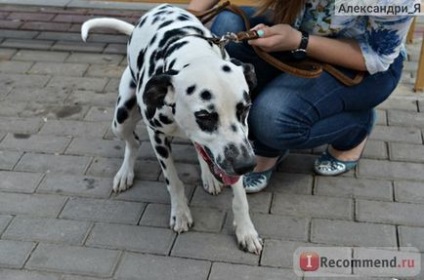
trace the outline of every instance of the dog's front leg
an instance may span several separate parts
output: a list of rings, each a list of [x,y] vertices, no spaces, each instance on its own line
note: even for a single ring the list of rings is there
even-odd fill
[[[180,179],[179,179],[171,153],[170,140],[164,133],[155,132],[152,128],[148,128],[150,140],[160,164],[170,196],[171,204],[170,226],[175,232],[180,233],[188,230],[193,224],[193,220],[188,204],[184,189],[184,185]]]
[[[232,206],[233,210],[235,231],[236,235],[239,245],[242,249],[252,253],[259,254],[262,250],[262,241],[257,232],[251,220],[249,213],[249,208],[246,193],[243,186],[243,181],[241,177],[238,182],[232,185],[233,193],[233,199]]]

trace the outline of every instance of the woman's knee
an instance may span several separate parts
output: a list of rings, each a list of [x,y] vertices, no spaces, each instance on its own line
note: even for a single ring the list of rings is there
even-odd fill
[[[217,16],[211,27],[211,32],[218,36],[222,36],[226,34],[228,32],[237,32],[245,30],[245,26],[244,22],[240,16],[233,13],[229,11],[224,11],[217,15]]]

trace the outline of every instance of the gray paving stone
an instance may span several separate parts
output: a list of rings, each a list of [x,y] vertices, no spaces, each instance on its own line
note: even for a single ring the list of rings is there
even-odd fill
[[[87,246],[114,249],[119,249],[123,250],[157,254],[168,255],[175,238],[175,233],[170,229],[135,226],[113,224],[97,223],[91,232],[86,244]]]
[[[44,40],[24,39],[20,39],[15,38],[11,39],[7,39],[5,40],[1,43],[1,47],[11,48],[24,49],[31,49],[31,50],[35,49],[42,50],[46,50],[50,49],[54,42],[55,41]]]
[[[327,197],[314,195],[302,195],[276,194],[274,197],[271,212],[273,214],[279,214],[302,217],[320,217],[324,218],[347,219],[349,220],[353,218],[353,202],[351,199]]]
[[[0,279],[15,280],[60,280],[60,276],[59,275],[55,275],[51,273],[39,272],[34,271],[18,270],[0,269]]]
[[[125,35],[119,35],[101,34],[90,34],[89,39],[92,42],[98,42],[111,43],[115,43],[126,44],[128,40],[128,37]]]
[[[22,152],[6,151],[0,151],[0,170],[12,170],[13,168],[21,157],[22,156]]]
[[[416,127],[423,128],[424,126],[424,113],[409,112],[405,111],[393,110],[388,110],[388,115],[389,125],[394,126]]]
[[[69,52],[59,52],[47,51],[27,50],[20,50],[13,56],[13,60],[30,61],[43,61],[60,62],[64,62],[66,58],[70,56]]]
[[[294,194],[312,194],[313,177],[312,175],[306,174],[287,173],[279,172],[275,172],[272,176],[270,182],[268,186],[264,191],[269,192],[281,193]]]
[[[359,177],[379,178],[390,179],[422,180],[424,180],[424,173],[421,171],[424,170],[424,164],[404,162],[394,162],[379,160],[374,160],[362,159],[359,163],[359,167],[358,171]]]
[[[210,208],[190,207],[194,222],[194,226],[191,230],[197,231],[212,232],[220,232],[224,222],[225,215],[225,211]],[[170,212],[171,210],[170,205],[158,204],[149,204],[144,212],[141,220],[139,224],[145,226],[162,227],[169,228]]]
[[[6,240],[0,240],[0,267],[5,268],[22,268],[25,262],[35,245],[35,243],[29,242],[12,241]]]
[[[386,110],[382,110],[376,109],[377,117],[375,124],[378,125],[383,126],[387,126],[387,112]]]
[[[366,158],[381,159],[387,159],[388,157],[387,148],[386,143],[382,141],[368,140],[364,149],[362,157]]]
[[[49,76],[39,75],[35,75],[15,74],[2,74],[0,77],[0,84],[14,87],[15,88],[27,87],[36,88],[40,88],[45,86],[50,79],[50,77]]]
[[[123,55],[104,54],[100,54],[78,53],[72,53],[66,60],[66,62],[82,63],[110,65],[117,65],[122,61],[124,57]]]
[[[42,125],[42,120],[38,118],[32,118],[30,119],[26,118],[4,117],[0,117],[0,130],[21,134],[34,134],[39,131],[39,130]]]
[[[64,40],[70,41],[74,41],[81,42],[81,36],[79,33],[63,32],[44,31],[42,32],[37,33],[36,39],[48,40],[57,41],[66,41]]]
[[[35,241],[40,242],[73,244],[75,245],[82,244],[90,225],[88,222],[65,220],[44,218],[40,218],[17,216],[14,219],[2,236],[3,239],[8,239],[28,241]]]
[[[87,71],[86,76],[91,77],[104,77],[115,78],[119,78],[121,77],[123,72],[124,72],[125,66],[117,65],[109,65],[105,68],[104,65],[94,64],[92,65],[91,65]]]
[[[8,134],[5,138],[0,144],[0,149],[5,149],[21,151],[37,152],[54,153],[58,153],[63,152],[68,145],[70,143],[71,139],[67,137],[53,136],[55,137],[49,136],[36,135],[20,134],[15,133],[13,134]]]
[[[113,272],[114,267],[118,260],[120,253],[116,251],[101,249],[81,247],[39,244],[26,265],[28,269],[46,270],[65,273],[69,273],[92,276],[106,277],[110,276]]]
[[[423,142],[420,134],[420,130],[416,128],[399,126],[375,126],[370,137],[370,139],[386,141],[387,142],[393,142],[414,143],[418,144]]]
[[[202,187],[198,187],[195,191],[192,199],[190,205],[198,207],[216,208],[221,210],[225,210],[232,209],[232,201],[233,193],[230,188],[225,188],[218,196],[213,196],[205,192]],[[270,208],[272,194],[265,192],[261,192],[254,195],[248,195],[249,208],[250,212],[257,213],[268,213]]]
[[[110,107],[104,107],[92,106],[86,115],[85,118],[85,120],[90,121],[103,121],[112,122],[113,119],[114,109]]]
[[[61,280],[112,280],[112,278],[105,278],[89,277],[73,275],[64,275],[62,279],[61,277]]]
[[[116,78],[111,78],[107,84],[104,90],[108,92],[118,92],[119,88],[120,79]]]
[[[47,62],[36,62],[29,72],[31,74],[54,75],[66,76],[77,77],[83,76],[88,68],[88,64],[61,63]]]
[[[315,194],[337,197],[360,198],[393,201],[393,190],[391,181],[387,180],[379,180],[356,178],[327,177],[322,176],[317,176],[315,186]]]
[[[211,262],[179,258],[167,257],[152,255],[128,253],[125,253],[122,261],[120,264],[116,273],[116,278],[120,280],[123,279],[127,279],[148,280],[152,279],[171,280],[175,279],[196,280],[206,280],[210,270]]]
[[[54,43],[51,49],[57,51],[73,51],[88,52],[92,52],[96,53],[101,52],[105,49],[106,44],[104,43],[99,43],[81,44],[80,42],[66,41],[56,41],[58,42]]]
[[[31,67],[33,64],[32,62],[16,61],[0,61],[0,73],[4,73],[15,74],[13,73],[19,74],[23,74],[27,72]]]
[[[423,163],[424,161],[424,146],[422,145],[407,144],[399,143],[389,143],[389,151],[391,160],[395,161],[399,161],[416,162]]]
[[[424,197],[423,182],[400,181],[395,181],[394,186],[395,200],[399,202],[404,202],[423,203],[424,205]]]
[[[417,101],[415,100],[410,100],[398,98],[389,98],[377,107],[380,109],[388,109],[403,110],[408,111],[417,112]],[[405,67],[403,71],[406,71]]]
[[[4,214],[21,215],[30,215],[40,217],[56,217],[59,213],[65,203],[66,198],[57,196],[49,195],[44,195],[7,193],[3,193],[0,197],[0,213]]]
[[[8,215],[0,215],[0,235],[2,234],[4,230],[9,224],[13,217]]]
[[[67,102],[97,106],[109,106],[113,104],[115,104],[117,96],[117,92],[92,91],[88,90],[77,90],[70,94],[67,100]]]
[[[9,60],[14,56],[17,51],[18,50],[13,49],[9,49],[3,48],[1,49],[0,50],[0,61]],[[13,31],[9,31],[12,33],[16,32],[15,31],[14,29]],[[10,30],[5,30],[8,31]]]
[[[305,241],[308,239],[309,223],[309,219],[303,218],[299,218],[267,214],[253,213],[251,216],[254,225],[259,234],[263,238],[268,238],[281,239],[294,240]],[[225,226],[225,230],[227,233],[234,232],[232,224],[233,224],[233,214],[227,216],[227,218]]]
[[[141,203],[117,201],[94,199],[75,198],[68,201],[60,216],[61,218],[88,221],[133,224],[137,224],[140,218],[145,205]]]
[[[4,102],[0,103],[0,115],[24,118],[41,117],[43,120],[56,119],[82,120],[88,110],[88,106],[84,106],[77,104],[71,104],[59,103],[53,104],[45,103],[28,103],[11,101],[9,102]]]
[[[121,141],[106,140],[98,139],[74,138],[69,146],[66,150],[66,154],[73,155],[85,155],[107,157],[115,157],[122,158],[124,154],[124,143]]]
[[[278,267],[287,268],[293,268],[293,256],[295,251],[300,247],[317,247],[317,244],[308,243],[302,242],[297,242],[280,240],[266,239],[264,242],[264,247],[261,259],[260,266]]]
[[[282,269],[266,267],[262,267],[242,265],[233,264],[217,262],[213,264],[211,272],[208,280],[226,280],[230,279],[235,280],[255,280],[259,279],[276,280],[290,280],[301,279],[301,277],[297,277],[294,273],[292,269]]]
[[[15,171],[40,172],[53,172],[71,174],[83,174],[89,164],[91,160],[89,157],[79,156],[52,155],[45,154],[25,153],[19,161],[15,168]]]
[[[400,226],[398,227],[399,235],[399,246],[402,247],[412,247],[416,248],[423,253],[424,249],[424,241],[422,237],[424,234],[424,228],[414,227]]]
[[[64,88],[69,88],[83,90],[97,90],[102,91],[105,86],[107,82],[107,78],[96,78],[76,77],[58,76],[54,76],[50,81],[48,84],[49,87]]]
[[[104,134],[105,134],[107,129],[110,125],[109,123],[92,122],[88,122],[68,120],[48,120],[43,126],[39,132],[39,134],[44,135],[48,135],[69,136],[87,138],[97,138],[101,139]]]
[[[381,223],[401,225],[420,226],[424,226],[424,216],[421,214],[424,209],[424,205],[419,204],[415,204],[392,202],[369,201],[367,200],[356,200],[356,217],[358,221],[367,222]]]
[[[161,182],[145,181],[140,181],[138,180],[134,182],[134,186],[130,189],[117,195],[115,199],[130,201],[135,201],[155,203],[170,203],[169,194],[165,183]],[[189,199],[193,193],[194,187],[186,184],[185,191],[186,195]]]
[[[202,260],[219,261],[235,263],[239,263],[255,265],[258,264],[259,259],[259,255],[250,254],[238,249],[237,243],[234,236],[210,233],[191,232],[187,232],[177,237],[176,241],[171,253],[171,256],[200,259]]]
[[[95,158],[88,171],[87,170],[87,175],[104,177],[113,178],[119,169],[122,163],[122,159],[102,158]],[[135,179],[143,181],[153,181],[157,180],[161,171],[158,161],[136,161],[135,170]]]
[[[104,53],[119,54],[126,54],[127,52],[127,48],[126,44],[108,44],[104,51]]]
[[[54,104],[62,103],[67,97],[70,93],[72,91],[68,89],[50,88],[43,88],[39,89],[29,88],[21,88],[17,89],[13,89],[6,98],[7,101],[14,101],[27,102],[30,95],[31,97],[31,102],[48,103],[56,103]],[[27,120],[30,121],[30,119]]]
[[[382,247],[397,247],[396,227],[392,225],[383,225],[379,224],[361,223],[344,221],[317,219],[313,219],[311,227],[311,241],[315,243],[319,243],[342,246]]]
[[[18,192],[27,193],[33,193],[37,187],[41,180],[43,174],[33,173],[14,172],[6,171],[0,171],[0,176],[1,180],[0,185],[0,189],[4,191]]]
[[[47,174],[45,178],[37,190],[38,193],[53,193],[77,196],[84,196],[100,198],[105,198],[109,197],[112,190],[110,186],[111,184],[110,180],[105,178],[86,176],[81,176],[61,174]]]

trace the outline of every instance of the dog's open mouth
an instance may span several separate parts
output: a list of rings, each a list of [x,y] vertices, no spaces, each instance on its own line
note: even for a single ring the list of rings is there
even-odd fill
[[[218,166],[216,165],[211,157],[204,147],[202,145],[195,143],[195,147],[198,152],[206,163],[207,163],[211,172],[217,180],[221,182],[225,185],[231,185],[237,182],[240,178],[240,176],[237,176],[229,175],[223,170]]]

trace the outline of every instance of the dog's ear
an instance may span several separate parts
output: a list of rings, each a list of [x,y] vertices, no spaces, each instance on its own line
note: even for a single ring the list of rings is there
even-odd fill
[[[253,65],[249,63],[244,63],[234,58],[231,58],[230,61],[234,64],[238,66],[242,66],[245,78],[249,87],[249,90],[252,91],[257,85],[257,80],[255,70]]]
[[[177,75],[177,71],[168,71],[168,72],[161,74],[156,75],[151,77],[147,83],[143,95],[143,101],[146,105],[147,110],[146,115],[147,119],[152,119],[156,111],[156,108],[160,108],[165,105],[174,106],[174,96],[173,75]]]

